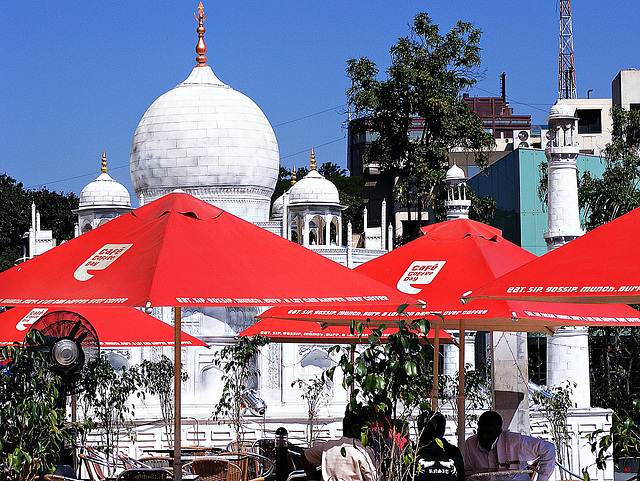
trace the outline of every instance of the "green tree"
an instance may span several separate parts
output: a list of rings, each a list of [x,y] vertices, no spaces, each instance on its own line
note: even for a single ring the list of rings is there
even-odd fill
[[[30,223],[31,204],[22,184],[5,174],[0,174],[0,272],[13,266],[15,261],[23,255],[23,248],[26,244],[26,240],[22,237],[24,233],[28,231]]]
[[[102,444],[101,449],[107,454],[117,453],[118,449],[121,429],[127,430],[131,427],[130,418],[135,415],[134,410],[135,406],[131,402],[130,397],[137,392],[140,397],[145,395],[138,390],[143,384],[139,369],[135,366],[115,371],[103,352],[99,357],[87,364],[87,373],[78,383],[81,400],[93,417],[100,434]],[[113,474],[114,466],[110,466],[110,475]]]
[[[411,477],[411,472],[404,467],[413,463],[412,443],[404,442],[408,435],[411,419],[417,414],[430,408],[429,400],[432,381],[432,348],[428,344],[426,337],[430,327],[425,319],[408,323],[402,316],[405,306],[398,308],[400,318],[397,322],[399,331],[389,336],[384,345],[379,342],[386,325],[372,329],[367,338],[369,344],[351,360],[351,353],[356,350],[356,344],[346,347],[336,345],[329,350],[338,355],[338,365],[343,373],[343,386],[350,390],[349,410],[365,423],[360,434],[363,444],[373,444],[387,480],[399,481]],[[364,323],[352,323],[352,330],[362,337],[365,329]],[[335,368],[327,370],[328,378],[333,379]]]
[[[244,408],[243,393],[247,389],[250,378],[259,374],[255,364],[255,360],[260,348],[270,342],[268,337],[257,335],[252,337],[242,336],[237,339],[235,343],[225,347],[215,353],[212,362],[221,370],[223,384],[220,400],[216,403],[213,415],[215,420],[227,419],[234,432],[239,445],[244,441]]]
[[[6,480],[29,481],[35,478],[39,471],[51,471],[58,460],[65,441],[71,441],[64,427],[65,419],[65,409],[59,406],[58,400],[62,387],[62,380],[49,371],[47,355],[44,351],[16,344],[0,348],[0,360],[2,367],[0,374],[0,479]],[[44,340],[42,334],[35,332],[28,335],[27,344],[33,346],[44,345]]]
[[[422,210],[433,202],[436,188],[445,178],[449,154],[456,146],[475,153],[476,163],[480,166],[486,165],[488,149],[494,146],[493,136],[485,132],[480,118],[469,109],[460,94],[475,84],[479,75],[481,31],[469,23],[459,22],[445,35],[440,34],[439,28],[425,12],[415,16],[409,36],[400,38],[391,48],[391,66],[386,70],[387,78],[382,80],[377,79],[379,71],[375,63],[367,58],[351,59],[347,62],[347,73],[351,80],[351,87],[347,92],[348,102],[357,117],[348,125],[352,132],[361,134],[371,130],[378,135],[365,150],[364,158],[365,162],[377,162],[386,173],[396,178],[395,197],[409,210],[418,212],[418,220]],[[419,226],[417,220],[411,228],[413,236],[417,235]],[[421,118],[421,124],[414,123],[414,118]]]
[[[348,171],[342,168],[338,165],[330,162],[326,162],[321,165],[318,169],[319,173],[330,180],[335,177],[347,177]]]
[[[23,256],[23,250],[27,242],[22,236],[29,230],[31,223],[31,204],[35,203],[37,209],[41,215],[41,225],[43,229],[53,229],[53,235],[58,244],[74,237],[74,225],[77,221],[77,217],[71,211],[78,208],[79,199],[72,192],[67,194],[50,191],[45,188],[37,190],[25,190],[23,184],[5,174],[0,174],[0,272],[14,266],[15,261]]]
[[[323,376],[317,376],[311,379],[297,379],[290,385],[293,387],[298,386],[301,391],[301,397],[307,404],[308,411],[307,428],[307,446],[310,447],[314,446],[320,431],[317,426],[317,418],[322,407],[327,403],[329,395],[327,383],[327,379]]]
[[[639,188],[640,176],[640,111],[633,110],[629,111],[617,106],[611,109],[611,115],[613,124],[611,141],[604,150],[605,169],[601,178],[594,177],[587,171],[582,174],[579,184],[579,192],[581,205],[587,214],[586,229],[590,230],[616,218],[640,206],[640,192]]]
[[[570,408],[575,407],[571,400],[573,389],[576,385],[567,381],[564,385],[558,386],[553,386],[545,390],[545,392],[539,391],[534,392],[533,397],[533,401],[538,407],[539,411],[546,420],[549,431],[545,427],[545,432],[550,433],[556,449],[556,457],[559,464],[564,466],[568,459],[570,446],[571,436],[567,422],[568,414]],[[560,471],[561,479],[565,479],[565,473]]]
[[[174,413],[174,362],[164,355],[157,361],[144,360],[140,366],[141,380],[143,389],[149,394],[158,396],[162,417],[169,446],[173,448],[173,425]],[[184,370],[181,374],[183,383],[188,379],[188,375]]]

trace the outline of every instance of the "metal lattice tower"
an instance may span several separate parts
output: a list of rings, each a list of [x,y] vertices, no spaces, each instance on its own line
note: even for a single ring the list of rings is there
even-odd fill
[[[559,0],[560,8],[559,51],[559,67],[558,98],[572,99],[577,98],[577,91],[576,86],[572,26],[570,0]]]

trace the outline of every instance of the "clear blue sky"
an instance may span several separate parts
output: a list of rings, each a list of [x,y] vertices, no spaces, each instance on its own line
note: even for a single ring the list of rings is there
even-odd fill
[[[389,63],[389,47],[408,32],[407,25],[418,11],[426,11],[445,32],[459,20],[471,21],[484,32],[481,43],[484,77],[469,94],[478,96],[499,95],[499,74],[506,71],[508,99],[516,114],[531,114],[533,123],[542,123],[557,96],[559,7],[557,0],[515,1],[450,0],[445,2],[391,1],[245,1],[205,0],[207,62],[222,81],[253,99],[270,120],[279,142],[281,166],[308,165],[309,151],[314,146],[318,163],[333,162],[346,167],[345,90],[350,86],[344,70],[348,58],[367,56],[384,69]],[[187,78],[195,62],[197,0],[177,0],[81,2],[77,1],[25,2],[0,1],[0,169],[30,187],[45,185],[51,190],[80,193],[83,186],[98,176],[102,151],[106,149],[111,175],[133,193],[128,168],[131,141],[138,122],[153,100]],[[592,98],[610,98],[611,82],[620,69],[640,68],[639,0],[613,1],[573,0],[572,9],[578,95],[583,99],[590,88]]]

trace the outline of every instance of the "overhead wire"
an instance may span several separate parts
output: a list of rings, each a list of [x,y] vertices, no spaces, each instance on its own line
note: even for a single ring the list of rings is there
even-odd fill
[[[335,111],[342,107],[346,107],[346,103],[344,103],[339,105],[286,121],[280,123],[272,126],[273,129],[311,118],[328,112]],[[88,178],[94,176],[95,172],[81,174],[61,179],[25,186],[26,189],[36,189],[44,187],[48,185],[56,184],[84,178]],[[304,153],[308,153],[310,148],[320,148],[340,141],[346,138],[346,133],[340,138],[336,139],[317,145],[309,147],[309,149],[301,151],[295,153],[280,157],[281,160],[300,155]],[[127,164],[116,165],[109,165],[109,170],[118,170],[128,168],[130,164],[126,163]]]

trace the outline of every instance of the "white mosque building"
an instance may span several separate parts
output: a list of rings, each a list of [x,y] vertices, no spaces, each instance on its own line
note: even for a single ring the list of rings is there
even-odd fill
[[[393,239],[381,228],[367,228],[363,237],[364,248],[354,248],[351,232],[343,239],[342,210],[337,187],[316,170],[315,152],[311,151],[310,172],[303,178],[292,182],[292,187],[270,206],[279,170],[278,144],[271,125],[259,107],[248,97],[220,81],[207,63],[204,40],[203,11],[199,9],[197,64],[185,80],[153,102],[143,116],[134,134],[130,155],[131,180],[140,206],[176,190],[181,190],[255,224],[316,251],[346,266],[353,267],[386,252]],[[183,348],[182,359],[190,378],[183,384],[182,409],[184,418],[182,439],[188,444],[225,446],[232,438],[229,426],[211,421],[214,404],[220,396],[221,372],[212,364],[213,352],[232,342],[237,334],[254,324],[258,308],[236,307],[212,307],[208,308],[182,308],[182,330],[207,342],[211,348]],[[286,424],[292,438],[304,439],[308,409],[298,389],[290,387],[295,379],[309,379],[319,375],[332,364],[325,346],[302,344],[273,344],[266,346],[257,362],[261,373],[254,386],[267,405],[266,418],[250,417],[248,439],[271,435],[277,427]],[[80,235],[132,209],[128,190],[109,176],[106,157],[103,153],[100,175],[84,188],[80,196],[76,234]],[[160,418],[159,407],[151,405],[146,411],[135,410],[140,426],[136,434],[137,443],[131,447],[134,453],[167,445],[163,429],[148,423]],[[332,398],[320,415],[327,422],[326,435],[333,436],[344,412],[348,394],[339,386],[333,386]],[[170,349],[146,347],[116,350],[132,364],[166,355],[172,357]],[[173,324],[173,309],[159,307],[152,310],[152,314],[168,323]]]
[[[355,248],[350,225],[343,239],[342,212],[337,187],[317,172],[315,154],[311,151],[310,172],[270,205],[279,170],[279,154],[277,140],[268,119],[251,99],[219,80],[207,62],[202,9],[199,8],[197,64],[184,81],[157,99],[144,114],[134,134],[130,155],[130,174],[135,193],[141,205],[178,189],[224,209],[233,214],[311,249],[348,267],[354,267],[391,250],[393,235],[391,228],[368,228],[365,215],[364,247]],[[234,340],[236,335],[254,323],[258,308],[235,307],[183,308],[182,330],[207,342],[211,348],[183,348],[182,359],[190,378],[183,384],[182,409],[184,418],[182,438],[186,444],[225,446],[231,439],[231,428],[210,419],[214,404],[219,397],[221,372],[212,363],[213,352]],[[333,363],[323,345],[273,343],[264,347],[257,363],[261,373],[254,387],[267,406],[266,417],[249,417],[249,439],[271,436],[277,427],[285,424],[293,439],[303,440],[308,408],[291,382],[297,379],[310,379],[320,374]],[[84,188],[80,196],[76,234],[80,235],[132,209],[128,190],[108,175],[106,156],[103,152],[101,174]],[[130,445],[131,454],[138,455],[146,449],[167,447],[163,429],[151,423],[160,418],[159,407],[150,405],[145,413],[136,410],[139,423],[135,435],[137,443]],[[466,180],[463,170],[454,165],[447,173],[447,219],[468,217],[470,202],[466,196]],[[331,387],[331,398],[320,414],[325,437],[335,437],[348,395],[337,383]],[[171,354],[167,348],[146,347],[116,351],[133,364]],[[444,373],[456,373],[458,366],[456,347],[445,346]],[[171,324],[173,312],[168,308],[153,308],[152,314]],[[34,230],[40,229],[34,212]]]

